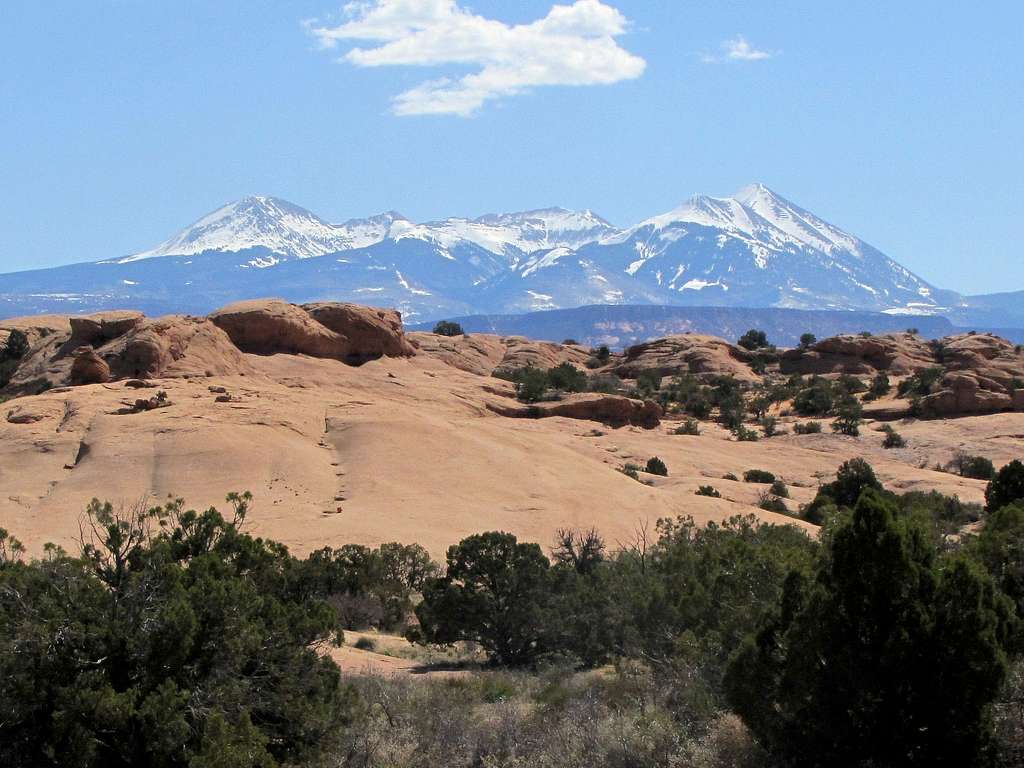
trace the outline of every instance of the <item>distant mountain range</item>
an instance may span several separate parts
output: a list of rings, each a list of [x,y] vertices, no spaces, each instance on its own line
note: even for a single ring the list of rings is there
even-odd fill
[[[412,322],[456,315],[507,314],[599,304],[783,308],[877,312],[891,315],[948,316],[957,324],[1024,328],[1024,293],[969,297],[930,284],[864,242],[757,183],[728,198],[695,196],[674,210],[621,230],[592,212],[554,208],[414,224],[396,211],[334,225],[291,203],[268,197],[249,197],[216,210],[155,247],[136,254],[89,263],[0,275],[0,316],[49,312],[70,313],[129,306],[153,313],[180,312],[203,313],[237,299],[275,295],[292,301],[335,300],[398,308]]]
[[[956,326],[947,318],[938,316],[903,316],[877,312],[762,308],[653,306],[649,305],[595,305],[569,309],[549,310],[518,314],[477,315],[451,318],[468,333],[486,333],[560,342],[569,339],[588,346],[607,345],[613,348],[625,347],[651,339],[689,332],[707,334],[735,341],[750,328],[763,329],[772,343],[789,347],[796,346],[802,334],[810,331],[820,338],[841,334],[868,332],[877,334],[915,329],[925,338],[940,338],[967,330]],[[993,331],[1013,342],[1024,342],[1024,330],[978,327],[978,331]],[[433,322],[408,325],[409,330],[431,330]]]

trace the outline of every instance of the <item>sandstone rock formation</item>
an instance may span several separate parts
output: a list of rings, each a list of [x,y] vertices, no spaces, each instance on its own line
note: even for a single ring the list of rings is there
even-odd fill
[[[474,334],[449,337],[425,332],[418,332],[408,335],[421,354],[438,359],[458,369],[487,376],[500,369],[512,370],[531,366],[546,370],[568,362],[583,370],[590,355],[585,348],[574,345],[564,345],[551,342],[530,340],[523,337],[502,337],[486,334]]]
[[[83,385],[109,382],[111,375],[110,368],[106,361],[89,345],[83,345],[73,352],[73,361],[70,372],[70,384],[75,385]]]
[[[642,373],[648,372],[663,376],[691,373],[706,377],[716,375],[730,375],[741,381],[757,382],[761,378],[751,370],[749,363],[753,357],[751,353],[720,338],[697,334],[684,334],[659,339],[632,346],[626,350],[624,360],[613,368],[614,373],[623,378],[635,378]]]
[[[489,409],[504,416],[516,418],[542,418],[558,416],[576,419],[597,421],[615,428],[631,425],[651,429],[659,426],[662,410],[658,403],[631,399],[623,396],[594,393],[571,394],[559,401],[548,401],[527,405],[520,404],[488,403]]]
[[[141,312],[129,311],[112,311],[83,316],[69,318],[71,334],[71,342],[77,345],[89,345],[93,347],[99,347],[127,333],[141,324],[145,318]]]
[[[941,381],[939,390],[922,398],[919,403],[922,415],[936,417],[966,414],[992,413],[1013,410],[1024,410],[1024,354],[1008,341],[990,334],[963,334],[941,340],[934,346],[937,361],[941,363],[946,372]]]
[[[928,343],[919,336],[907,333],[874,336],[842,335],[824,339],[805,349],[801,348],[786,350],[780,354],[780,369],[783,374],[833,374],[870,375],[880,371],[895,375],[907,375],[931,366],[935,365],[934,354]]]
[[[414,349],[404,337],[398,312],[341,304],[318,303],[303,307],[272,299],[241,302],[230,305],[211,314],[210,320],[225,331],[238,348],[245,352],[267,355],[276,353],[305,354],[315,357],[338,359],[354,366],[384,356],[408,356],[414,354]]]

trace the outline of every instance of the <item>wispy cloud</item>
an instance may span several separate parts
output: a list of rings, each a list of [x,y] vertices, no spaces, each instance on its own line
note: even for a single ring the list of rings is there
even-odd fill
[[[324,47],[335,48],[340,42],[371,41],[379,45],[353,48],[343,55],[343,60],[360,67],[457,65],[479,67],[479,71],[463,76],[428,80],[394,97],[392,110],[399,115],[444,114],[470,116],[490,100],[520,94],[536,86],[567,85],[607,85],[641,76],[647,62],[619,46],[614,38],[625,33],[629,23],[620,11],[598,0],[577,0],[571,5],[554,5],[543,19],[515,26],[481,16],[459,6],[456,0],[371,0],[349,3],[343,8],[348,20],[337,26],[324,26],[313,20],[305,25]]]
[[[704,62],[711,63],[722,61],[759,61],[773,58],[778,53],[758,49],[749,43],[743,35],[738,35],[734,38],[723,42],[720,46],[721,54],[705,54],[701,57]]]

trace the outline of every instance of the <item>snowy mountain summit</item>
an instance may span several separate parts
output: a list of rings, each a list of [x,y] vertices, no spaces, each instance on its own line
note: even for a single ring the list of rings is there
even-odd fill
[[[175,308],[192,311],[225,303],[225,299],[274,294],[301,301],[325,298],[396,307],[412,317],[525,311],[596,304],[644,304],[868,310],[902,314],[937,314],[959,305],[960,296],[935,288],[862,240],[781,197],[762,184],[752,184],[730,197],[693,196],[675,209],[621,229],[589,210],[574,211],[556,207],[416,223],[393,211],[334,224],[290,202],[256,195],[218,208],[155,247],[136,254],[91,264],[0,277],[0,296],[31,296],[33,309],[66,309],[70,300],[85,306],[143,304],[149,298],[176,296]]]

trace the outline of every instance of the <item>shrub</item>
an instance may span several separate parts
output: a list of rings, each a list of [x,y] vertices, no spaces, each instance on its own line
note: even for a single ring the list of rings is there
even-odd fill
[[[641,469],[639,465],[632,463],[626,463],[619,471],[635,480],[640,481],[639,473]]]
[[[981,764],[990,729],[987,711],[1006,675],[1006,660],[1000,640],[1009,630],[1011,611],[982,570],[962,557],[941,561],[922,528],[904,517],[876,491],[866,491],[852,512],[824,539],[827,552],[811,577],[796,572],[788,578],[776,608],[733,657],[724,680],[729,702],[777,761],[785,765],[922,766]],[[897,702],[899,715],[888,705]]]
[[[738,481],[739,479],[735,474],[731,473],[725,473],[722,477],[722,479],[732,481]]]
[[[660,390],[661,386],[662,377],[655,372],[647,371],[643,371],[637,377],[637,390],[642,395],[652,395],[656,393]]]
[[[805,349],[811,346],[816,343],[817,339],[814,333],[807,333],[801,334],[799,341],[799,346]]]
[[[902,448],[906,446],[906,442],[904,438],[889,425],[885,425],[882,429],[886,436],[883,441],[882,445],[884,449]]]
[[[646,468],[647,473],[659,476],[668,476],[668,470],[666,464],[658,457],[656,456],[651,458],[647,461]]]
[[[848,436],[859,436],[859,426],[862,422],[863,409],[859,401],[852,395],[847,394],[843,397],[836,409],[837,417],[831,426],[833,431]]]
[[[768,347],[769,343],[765,332],[757,329],[750,329],[738,339],[737,344],[745,349],[752,350]]]
[[[465,334],[460,324],[451,321],[443,320],[435,324],[433,331],[436,334],[451,337]]]
[[[513,375],[518,399],[523,402],[532,403],[542,401],[547,393],[548,383],[548,376],[546,372],[532,366],[517,370]]]
[[[966,478],[986,480],[991,480],[997,475],[993,462],[985,457],[965,454],[958,452],[950,464],[958,474]]]
[[[600,345],[598,348],[590,350],[592,355],[601,365],[605,364],[609,359],[611,354],[610,349],[607,345]]]
[[[1024,464],[1019,460],[1014,460],[1000,469],[989,483],[985,493],[987,511],[991,513],[1016,501],[1024,499]]]
[[[17,369],[19,363],[29,350],[28,338],[21,330],[13,329],[9,333],[8,337],[3,347],[0,347],[0,388],[7,385]]]
[[[883,372],[879,372],[873,379],[865,399],[877,399],[887,396],[891,389],[891,384],[888,376]]]
[[[795,423],[793,429],[795,434],[816,434],[822,432],[822,426],[820,422],[812,421],[802,423]]]
[[[579,346],[578,342],[575,339],[569,338],[562,340],[562,346],[570,346],[568,345]]]
[[[759,494],[758,501],[758,507],[763,510],[778,513],[784,514],[788,513],[788,508],[783,500],[769,491],[763,491]]]
[[[789,493],[788,488],[782,480],[777,479],[771,484],[770,491],[771,493],[781,498],[789,498]]]
[[[568,392],[581,392],[587,389],[588,382],[587,375],[570,363],[564,362],[547,371],[547,383],[551,388]]]
[[[695,491],[695,495],[717,498],[721,497],[720,492],[712,486],[708,485],[702,485]]]
[[[777,419],[771,416],[765,416],[760,421],[760,425],[762,428],[763,433],[766,438],[770,438],[778,434]]]
[[[759,440],[758,433],[752,430],[741,424],[731,430],[738,442],[755,442]]]
[[[759,469],[751,469],[744,472],[743,477],[743,481],[750,483],[761,483],[768,484],[776,482],[776,476],[771,472]]]
[[[701,433],[699,426],[699,422],[695,419],[689,417],[679,424],[674,431],[674,434],[679,435],[684,435],[699,436]]]
[[[835,398],[834,389],[831,381],[815,375],[808,383],[806,387],[799,391],[793,400],[793,407],[801,416],[821,416],[829,414],[833,410]]]
[[[357,649],[367,651],[375,651],[377,646],[376,642],[371,638],[363,636],[357,639],[353,646]]]
[[[622,391],[621,381],[616,376],[602,375],[591,375],[588,380],[587,387],[587,391],[609,394],[616,394]]]
[[[929,367],[915,374],[900,382],[897,391],[899,398],[909,398],[913,396],[925,396],[935,391],[944,374],[943,367]]]

